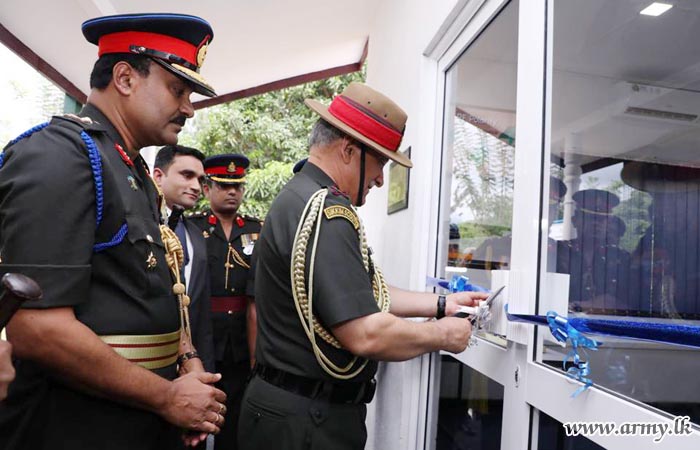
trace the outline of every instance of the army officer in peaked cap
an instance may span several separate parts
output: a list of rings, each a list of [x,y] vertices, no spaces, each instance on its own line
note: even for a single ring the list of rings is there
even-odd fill
[[[221,376],[204,372],[186,328],[181,326],[179,289],[171,275],[176,268],[171,238],[160,226],[159,194],[138,151],[144,146],[175,144],[186,119],[193,116],[192,91],[211,96],[215,92],[198,72],[214,32],[202,18],[176,14],[130,14],[86,20],[81,30],[89,42],[98,45],[98,58],[90,78],[91,92],[80,114],[52,118],[50,123],[33,128],[8,144],[0,161],[0,243],[3,272],[21,272],[33,277],[43,289],[43,300],[25,304],[6,329],[16,357],[17,374],[6,401],[0,404],[0,448],[5,449],[172,449],[186,429],[185,442],[194,445],[223,426],[225,394],[213,386]]]
[[[574,193],[572,197],[576,204],[576,210],[572,220],[577,236],[571,240],[558,242],[557,265],[557,272],[570,274],[569,300],[570,310],[601,314],[623,314],[628,308],[628,297],[630,290],[630,275],[631,257],[629,253],[619,246],[620,239],[625,232],[626,227],[623,220],[613,214],[613,210],[620,202],[619,197],[611,192],[598,189],[585,189]]]
[[[250,373],[252,350],[255,345],[255,334],[256,328],[252,286],[249,282],[252,254],[262,226],[261,221],[255,218],[239,214],[239,209],[244,199],[246,170],[250,164],[248,158],[239,154],[222,154],[207,158],[203,164],[208,181],[203,189],[212,209],[196,215],[191,219],[200,227],[207,243],[211,284],[211,302],[216,370],[223,375],[220,385],[227,395],[227,424],[215,438],[215,449],[231,450],[237,448],[236,435],[238,418],[244,386]]]
[[[379,360],[399,361],[437,350],[460,352],[466,347],[471,329],[469,321],[447,316],[455,313],[459,304],[471,304],[487,296],[476,293],[453,294],[447,297],[429,293],[410,292],[387,286],[379,269],[374,265],[361,222],[353,206],[362,206],[370,189],[383,185],[383,167],[389,159],[407,167],[411,166],[410,160],[398,151],[407,119],[406,114],[391,99],[363,84],[353,82],[328,106],[307,99],[307,105],[321,116],[311,134],[308,160],[273,202],[256,248],[255,288],[258,329],[254,375],[243,398],[239,430],[241,449],[303,448],[364,449],[366,405],[374,396],[374,377]],[[421,323],[402,320],[397,316],[436,316],[439,320]]]

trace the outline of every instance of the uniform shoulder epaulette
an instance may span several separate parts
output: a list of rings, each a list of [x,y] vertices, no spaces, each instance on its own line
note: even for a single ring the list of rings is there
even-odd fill
[[[246,215],[244,215],[242,216],[244,220],[256,222],[262,223],[263,222],[262,220],[252,216]]]
[[[209,211],[196,211],[194,212],[186,212],[185,214],[187,218],[193,218],[193,219],[206,217],[209,215]]]
[[[62,121],[66,121],[77,125],[86,130],[91,131],[93,130],[98,131],[104,131],[104,128],[99,122],[95,121],[89,117],[83,117],[73,114],[65,114],[53,116],[54,122],[55,120]]]

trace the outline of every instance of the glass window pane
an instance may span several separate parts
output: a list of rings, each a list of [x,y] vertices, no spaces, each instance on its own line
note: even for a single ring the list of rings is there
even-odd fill
[[[544,282],[540,297],[540,315],[552,310],[570,317],[625,319],[657,324],[697,324],[700,317],[700,94],[700,53],[696,52],[700,31],[700,6],[693,2],[680,2],[657,18],[639,14],[646,5],[634,0],[553,1],[553,68],[552,72],[550,173],[547,218],[549,224]],[[700,423],[700,356],[697,349],[616,338],[591,336],[605,342],[600,351],[588,353],[594,383],[675,414],[689,415],[695,423]],[[542,361],[560,368],[570,349],[557,346],[543,327]]]
[[[447,172],[443,191],[449,196],[449,239],[443,275],[449,278],[456,274],[468,277],[470,283],[486,288],[491,288],[491,270],[510,268],[515,142],[518,1],[511,1],[448,71],[448,96],[446,104],[446,135],[445,156]]]
[[[540,411],[539,416],[538,450],[602,450],[603,448],[594,442],[583,436],[567,436],[562,423]]]
[[[500,449],[504,387],[448,355],[442,355],[437,441],[436,450],[475,450]]]

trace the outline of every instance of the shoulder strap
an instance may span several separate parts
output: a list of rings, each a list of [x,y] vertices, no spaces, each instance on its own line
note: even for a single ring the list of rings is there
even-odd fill
[[[32,128],[21,134],[16,138],[9,142],[5,150],[20,141],[44,129],[49,125],[61,126],[70,129],[79,134],[81,139],[85,145],[93,176],[95,191],[96,213],[96,228],[100,226],[103,217],[104,203],[104,196],[102,172],[102,160],[100,152],[95,142],[87,131],[98,131],[99,129],[91,126],[95,123],[90,120],[83,120],[77,116],[69,115],[65,116],[54,116],[51,122],[43,123]],[[98,252],[110,247],[117,245],[126,237],[127,227],[125,222],[114,237],[108,242],[94,245],[93,250]],[[4,161],[4,151],[0,156],[0,168],[2,168]]]

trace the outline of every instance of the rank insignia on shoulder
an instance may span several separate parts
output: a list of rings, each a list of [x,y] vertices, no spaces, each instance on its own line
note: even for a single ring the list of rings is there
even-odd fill
[[[71,119],[75,121],[78,121],[84,124],[89,125],[93,124],[93,120],[89,117],[81,117],[74,114],[68,113],[63,115],[63,117]]]
[[[328,220],[339,217],[343,218],[351,222],[355,229],[359,229],[359,220],[357,216],[353,210],[344,206],[340,205],[334,205],[324,208],[324,214]]]
[[[329,192],[335,196],[343,197],[344,198],[349,199],[349,196],[338,188],[337,186],[333,185],[332,184],[329,188]]]

